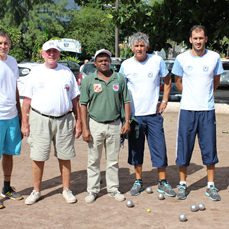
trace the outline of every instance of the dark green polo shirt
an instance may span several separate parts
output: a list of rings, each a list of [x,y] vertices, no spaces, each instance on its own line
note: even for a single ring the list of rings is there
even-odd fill
[[[115,120],[119,119],[121,115],[120,94],[122,90],[124,103],[129,103],[131,100],[127,86],[126,80],[123,75],[119,73],[120,81],[121,79],[122,88],[120,88],[118,77],[116,72],[113,72],[111,77],[107,83],[98,77],[96,70],[94,73],[89,75],[83,79],[81,87],[80,104],[87,105],[89,102],[89,116],[93,119],[98,122],[103,122]]]

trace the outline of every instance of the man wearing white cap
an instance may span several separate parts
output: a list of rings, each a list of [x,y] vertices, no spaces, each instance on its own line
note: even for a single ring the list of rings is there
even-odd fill
[[[87,178],[87,195],[84,200],[88,203],[93,203],[95,200],[100,190],[100,158],[101,160],[103,146],[105,147],[105,151],[107,163],[106,170],[106,179],[108,195],[115,198],[116,200],[121,201],[125,200],[124,194],[119,193],[118,162],[120,147],[120,134],[126,134],[130,131],[130,126],[129,122],[130,118],[130,97],[125,79],[123,75],[115,73],[110,69],[111,63],[111,52],[102,48],[95,53],[95,59],[94,63],[97,69],[94,73],[85,78],[82,83],[80,100],[81,106],[82,132],[83,140],[88,142],[88,155]],[[125,124],[122,126],[120,119],[121,110],[120,109],[120,94],[123,94],[124,107],[125,113]],[[87,123],[87,113],[89,114],[89,118]],[[87,111],[87,106],[89,103],[89,110]],[[121,84],[120,86],[119,79],[120,79]]]
[[[51,141],[53,141],[54,147],[54,155],[58,158],[63,184],[63,196],[68,203],[73,203],[77,200],[70,190],[71,164],[70,158],[71,159],[75,157],[74,142],[74,137],[79,138],[81,134],[81,123],[79,111],[79,101],[78,97],[80,93],[74,76],[70,69],[57,63],[61,53],[58,46],[58,42],[54,40],[50,40],[43,44],[42,50],[41,54],[45,61],[44,65],[38,66],[31,71],[22,94],[24,96],[22,118],[22,126],[21,130],[24,136],[29,137],[28,140],[31,148],[31,152],[30,156],[32,160],[32,173],[34,189],[30,195],[25,201],[25,204],[33,204],[39,199],[41,195],[40,191],[44,166],[46,160],[48,160],[50,152]],[[76,121],[76,123],[73,117],[72,113],[73,111]]]

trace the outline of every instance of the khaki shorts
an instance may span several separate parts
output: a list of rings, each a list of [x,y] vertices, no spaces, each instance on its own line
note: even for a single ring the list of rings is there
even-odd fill
[[[35,112],[31,108],[29,121],[30,127],[30,135],[28,141],[30,145],[31,149],[30,156],[32,160],[37,161],[45,161],[49,159],[51,145],[51,141],[53,141],[54,147],[54,155],[59,159],[65,160],[69,160],[75,157],[74,140],[75,140],[74,131],[74,118],[71,113],[61,118],[57,119],[52,119],[41,115]]]

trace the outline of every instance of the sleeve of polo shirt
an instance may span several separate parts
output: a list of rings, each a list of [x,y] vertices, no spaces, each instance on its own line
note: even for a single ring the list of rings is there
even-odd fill
[[[162,77],[166,77],[167,76],[169,72],[163,59],[161,59],[160,64],[160,74]]]
[[[178,58],[176,58],[173,66],[172,71],[173,74],[178,76],[183,77],[183,70],[182,66],[181,66],[179,61]]]
[[[71,100],[75,98],[80,95],[80,91],[78,85],[76,81],[76,79],[73,73],[71,71],[70,75],[71,74],[73,85],[73,87],[71,91],[71,95],[70,98]]]
[[[35,74],[33,74],[35,70],[33,70],[35,69],[31,70],[27,77],[27,79],[24,87],[22,91],[21,96],[27,97],[32,99],[33,95],[33,75]]]
[[[129,92],[125,78],[122,74],[119,73],[120,78],[122,86],[123,97],[124,103],[129,103],[131,102],[131,98]]]
[[[119,73],[120,73],[124,76],[126,81],[128,81],[128,80],[125,75],[124,70],[123,63],[120,68]]]
[[[83,79],[81,86],[80,100],[80,104],[87,105],[89,103],[90,99],[90,93],[89,89],[90,85],[89,80],[89,76],[87,76],[87,77]]]
[[[223,73],[224,71],[222,64],[221,58],[219,56],[216,67],[214,71],[214,76],[217,75],[219,75]]]

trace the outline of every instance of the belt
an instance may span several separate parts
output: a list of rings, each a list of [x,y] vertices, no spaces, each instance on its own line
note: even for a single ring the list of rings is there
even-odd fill
[[[64,114],[60,116],[53,116],[44,114],[38,111],[33,108],[31,108],[33,111],[43,116],[53,119],[58,119],[63,117],[67,115],[68,114],[72,113],[74,111],[71,110]]]
[[[108,124],[116,121],[118,120],[111,120],[113,121],[107,121],[101,122],[99,123]]]

